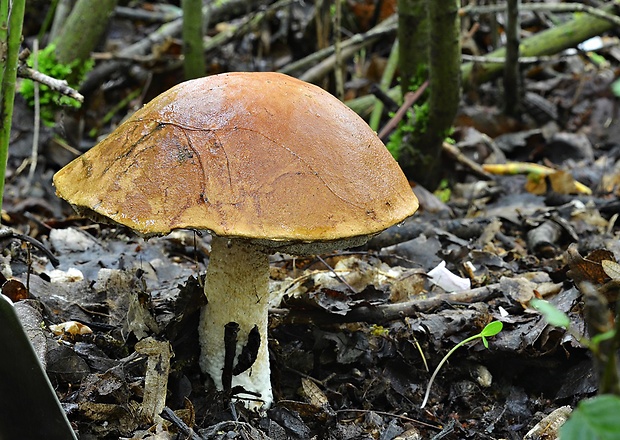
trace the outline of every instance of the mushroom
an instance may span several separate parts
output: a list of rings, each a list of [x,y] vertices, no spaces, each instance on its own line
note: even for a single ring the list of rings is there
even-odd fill
[[[60,170],[53,178],[58,195],[72,204],[79,213],[127,226],[143,236],[163,235],[180,228],[209,231],[212,235],[211,253],[204,285],[208,303],[202,311],[200,325],[201,369],[210,375],[218,389],[242,390],[234,396],[252,409],[266,408],[273,402],[267,344],[269,254],[279,252],[302,255],[321,253],[361,245],[374,235],[414,214],[419,202],[398,165],[376,135],[357,114],[321,88],[279,73],[237,73],[210,76],[181,83],[152,100],[93,148]]]

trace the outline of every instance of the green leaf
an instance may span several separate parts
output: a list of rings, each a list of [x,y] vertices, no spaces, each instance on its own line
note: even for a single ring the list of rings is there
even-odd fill
[[[487,324],[480,334],[483,338],[497,335],[503,328],[503,323],[500,321],[492,321],[491,323]]]
[[[530,305],[536,310],[543,315],[546,320],[549,324],[557,327],[561,327],[566,329],[570,327],[570,321],[569,317],[547,301],[543,300],[535,299],[530,300]]]
[[[584,439],[597,440],[610,440],[620,438],[620,397],[612,395],[601,395],[594,398],[581,401],[576,409],[571,415],[569,419],[562,427],[560,431],[560,438],[563,440],[580,440]]]

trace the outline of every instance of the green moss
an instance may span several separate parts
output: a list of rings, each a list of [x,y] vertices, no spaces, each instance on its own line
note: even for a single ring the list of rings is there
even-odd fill
[[[414,105],[412,110],[407,111],[405,118],[399,122],[396,130],[391,135],[386,145],[388,150],[397,161],[399,159],[404,136],[408,133],[418,132],[421,133],[425,133],[428,119],[429,107],[428,103],[424,103],[420,105]]]
[[[442,179],[438,187],[434,192],[434,195],[440,200],[445,203],[446,203],[450,200],[451,196],[451,189],[449,185],[449,183],[447,179]]]
[[[60,80],[66,80],[71,88],[76,88],[85,76],[92,68],[94,64],[94,60],[89,60],[85,62],[77,61],[67,64],[62,64],[57,61],[55,54],[55,46],[53,44],[38,52],[38,66],[37,70],[42,73]],[[41,117],[44,123],[49,126],[53,125],[55,112],[62,107],[66,107],[79,108],[81,105],[79,101],[60,94],[44,85],[40,85],[40,98]],[[30,106],[34,106],[34,82],[31,80],[22,80],[19,91]],[[32,56],[26,62],[31,68],[34,64],[34,60]]]

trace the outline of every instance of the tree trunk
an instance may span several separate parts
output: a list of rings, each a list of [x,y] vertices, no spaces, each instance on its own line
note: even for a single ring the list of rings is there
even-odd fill
[[[68,18],[59,37],[53,43],[57,45],[55,51],[58,63],[68,64],[76,60],[87,60],[106,30],[108,21],[112,14],[118,0],[79,0]]]
[[[429,0],[428,5],[430,23],[429,94],[427,118],[419,123],[414,132],[404,138],[401,147],[400,164],[407,175],[429,189],[434,190],[441,178],[441,147],[452,126],[458,107],[460,96],[460,30],[458,12],[459,2],[455,0]]]
[[[521,112],[521,100],[522,94],[519,59],[519,44],[520,40],[519,35],[520,28],[519,11],[519,0],[507,0],[506,23],[506,61],[504,69],[503,85],[504,87],[504,102],[503,109],[505,114],[512,117],[520,118]]]
[[[428,70],[429,48],[429,25],[427,5],[427,0],[398,0],[398,18],[399,64],[401,79],[401,89],[403,97],[408,92],[411,84],[417,79],[426,78]]]

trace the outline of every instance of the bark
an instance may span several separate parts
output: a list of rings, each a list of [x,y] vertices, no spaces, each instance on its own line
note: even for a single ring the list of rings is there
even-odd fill
[[[506,20],[507,24],[506,31],[506,59],[503,82],[504,90],[504,113],[510,116],[519,118],[521,111],[521,101],[522,93],[519,60],[519,31],[520,27],[519,12],[519,0],[507,0]]]
[[[428,3],[431,28],[429,68],[429,89],[428,114],[425,126],[418,126],[409,138],[403,141],[399,162],[407,175],[432,191],[441,180],[441,146],[453,123],[458,107],[460,96],[460,30],[458,12],[459,3],[455,0],[435,0]]]
[[[112,15],[117,2],[117,0],[100,0],[96,1],[86,0],[79,0],[72,11],[67,20],[60,35],[53,43],[57,45],[55,50],[58,62],[64,64],[68,64],[76,60],[87,60],[105,32],[109,19]]]
[[[428,68],[429,50],[429,23],[427,5],[427,0],[398,0],[398,21],[399,59],[399,64],[401,79],[401,94],[403,95],[409,91],[409,87],[416,78],[426,78]]]

